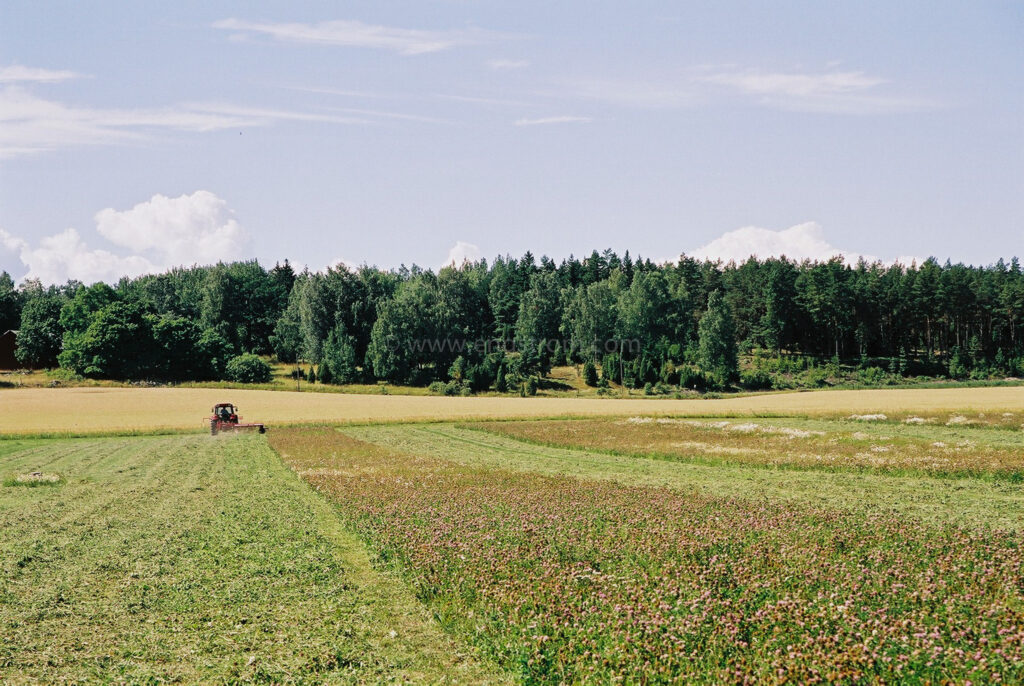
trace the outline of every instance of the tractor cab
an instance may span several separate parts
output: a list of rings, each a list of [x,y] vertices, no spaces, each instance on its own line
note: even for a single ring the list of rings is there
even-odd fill
[[[215,418],[219,421],[225,423],[238,423],[238,416],[236,408],[230,403],[222,403],[214,406],[212,411]]]

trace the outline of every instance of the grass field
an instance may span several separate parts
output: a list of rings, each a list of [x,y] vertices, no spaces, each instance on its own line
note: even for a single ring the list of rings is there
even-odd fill
[[[927,519],[912,516],[918,481],[889,491],[890,507],[854,498],[822,505],[786,496],[786,480],[775,483],[777,498],[742,490],[747,475],[767,468],[707,473],[701,483],[678,462],[648,460],[667,468],[659,473],[633,471],[628,465],[644,458],[623,457],[618,470],[607,455],[561,455],[501,436],[496,444],[478,431],[437,426],[291,430],[272,433],[271,442],[302,477],[330,496],[384,563],[401,571],[452,634],[465,636],[527,683],[642,681],[735,682],[894,681],[913,682],[1020,681],[1024,676],[1024,561],[1017,532],[995,528],[1004,508],[983,503],[993,482],[980,481],[981,490],[957,496],[961,502],[931,502],[946,509]],[[979,499],[975,518],[955,524],[962,504]],[[733,494],[716,493],[710,484],[732,481]],[[576,468],[575,476],[560,474],[559,458]],[[850,477],[849,471],[826,469],[817,473]],[[787,477],[813,472],[774,471]],[[882,481],[862,483],[870,491]]]
[[[498,682],[505,678],[476,661],[436,625],[399,580],[373,570],[361,542],[341,526],[333,510],[285,468],[260,437],[181,437],[0,441],[0,475],[6,477],[37,470],[61,476],[56,486],[0,486],[0,683],[272,683],[404,682]]]
[[[915,417],[898,421],[871,420],[773,419],[681,419],[641,417],[568,421],[494,422],[476,424],[476,428],[539,444],[581,448],[619,454],[647,456],[709,464],[723,463],[811,469],[836,468],[894,473],[986,477],[1024,483],[1024,434],[1021,430],[1024,413],[1001,413],[972,417],[956,413],[937,417]]]
[[[756,465],[710,460],[673,460],[535,445],[481,430],[483,425],[432,424],[428,425],[380,425],[343,428],[346,435],[406,454],[444,460],[468,467],[612,481],[630,486],[659,486],[729,498],[780,500],[815,507],[853,509],[912,517],[930,523],[981,526],[1024,531],[1024,489],[1012,482],[981,478],[939,478],[843,469],[779,469]],[[514,426],[529,427],[533,422],[515,422]]]
[[[825,415],[883,413],[898,416],[914,413],[932,414],[965,411],[972,414],[1018,412],[1024,407],[1024,387],[988,387],[984,388],[862,390],[771,394],[707,400],[530,398],[485,397],[476,398],[294,393],[230,389],[118,388],[20,389],[0,391],[0,434],[78,434],[118,431],[200,430],[212,404],[229,401],[241,406],[243,417],[276,426],[299,423],[325,423],[470,419],[497,419],[538,417],[666,415],[693,416]]]
[[[700,401],[396,397],[200,389],[37,389],[0,393],[0,585],[0,683],[601,683],[1024,682],[1024,405],[1019,388],[798,393]],[[240,404],[245,417],[270,423],[269,435],[208,436],[202,419],[210,404],[223,398]],[[121,436],[70,438],[78,432],[126,433]]]

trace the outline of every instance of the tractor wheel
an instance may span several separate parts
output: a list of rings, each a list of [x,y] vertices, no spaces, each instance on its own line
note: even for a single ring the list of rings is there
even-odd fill
[[[210,429],[211,435],[216,435],[217,433],[217,424],[216,420],[210,420]]]

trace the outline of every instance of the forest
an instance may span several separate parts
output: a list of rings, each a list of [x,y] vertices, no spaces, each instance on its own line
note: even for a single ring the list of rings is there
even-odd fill
[[[1024,345],[1019,334],[1024,313],[1024,278],[1017,258],[982,267],[930,260],[910,266],[771,258],[725,263],[690,259],[660,264],[607,250],[559,262],[531,255],[468,262],[434,271],[417,267],[384,270],[369,266],[298,272],[286,261],[267,270],[256,261],[176,268],[161,274],[122,279],[115,286],[74,282],[50,287],[29,279],[17,287],[8,272],[0,272],[0,330],[17,329],[17,359],[28,368],[60,368],[78,377],[173,382],[228,379],[243,382],[269,381],[268,358],[295,365],[296,373],[334,384],[388,382],[458,395],[486,391],[534,393],[553,367],[577,363],[587,384],[603,391],[615,383],[648,391],[758,389],[825,386],[842,376],[862,385],[895,384],[909,378],[992,379],[1024,375]]]

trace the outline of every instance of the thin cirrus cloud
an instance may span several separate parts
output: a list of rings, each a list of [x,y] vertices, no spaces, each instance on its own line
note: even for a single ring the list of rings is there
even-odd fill
[[[102,281],[113,283],[122,277],[159,272],[175,266],[233,260],[241,257],[249,240],[249,234],[239,223],[225,201],[209,191],[200,190],[173,198],[159,194],[126,210],[104,209],[95,214],[96,230],[110,245],[98,248],[89,246],[74,227],[43,238],[35,245],[0,228],[0,247],[15,253],[27,271],[23,278],[36,279],[48,284],[74,279],[87,283]],[[130,254],[116,254],[116,249],[127,250]]]
[[[719,68],[706,66],[693,68],[687,72],[659,80],[621,78],[617,79],[576,79],[561,82],[557,91],[539,92],[541,96],[597,101],[608,105],[641,109],[680,109],[707,106],[732,98],[746,99],[755,105],[795,111],[841,114],[884,114],[935,108],[939,104],[928,99],[892,93],[893,85],[889,80],[859,71],[838,71],[834,69],[822,72],[742,70],[733,67]]]
[[[514,125],[519,127],[551,125],[583,123],[589,123],[593,121],[591,117],[575,116],[553,116],[549,117],[529,118],[522,118],[515,121]]]
[[[862,71],[829,71],[816,73],[751,70],[724,70],[696,76],[695,82],[723,88],[735,94],[753,98],[759,104],[790,110],[847,114],[879,114],[927,109],[937,106],[934,102],[921,98],[885,93],[880,89],[890,83],[888,79],[870,75]]]
[[[438,52],[461,46],[473,45],[488,42],[496,38],[496,34],[479,29],[440,31],[398,28],[380,25],[375,25],[353,20],[336,20],[313,23],[288,22],[284,23],[258,22],[229,18],[212,23],[213,28],[234,31],[236,36],[263,35],[281,42],[378,49],[409,56]]]
[[[0,66],[0,83],[22,83],[26,82],[43,83],[53,83],[82,77],[82,75],[68,70],[55,70],[27,67],[19,65]]]
[[[527,60],[493,59],[486,62],[487,66],[494,70],[511,70],[522,69],[530,66],[530,62]]]
[[[316,122],[344,125],[373,123],[372,117],[251,107],[220,103],[186,103],[157,108],[98,108],[77,106],[39,97],[20,85],[0,86],[0,160],[75,146],[116,144],[149,139],[155,132],[211,132],[220,130],[268,126],[282,121]]]

